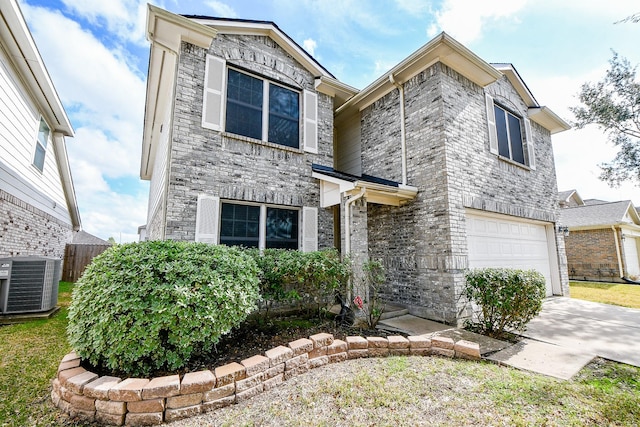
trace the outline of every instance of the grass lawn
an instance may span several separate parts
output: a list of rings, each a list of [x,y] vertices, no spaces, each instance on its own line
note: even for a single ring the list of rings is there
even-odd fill
[[[310,425],[568,425],[637,425],[640,421],[640,368],[599,360],[587,366],[572,381],[561,381],[484,362],[472,362],[431,357],[394,357],[383,359],[367,359],[346,362],[342,370],[339,366],[316,369],[305,375],[318,375],[319,380],[311,387],[295,386],[295,382],[279,386],[292,396],[286,400],[269,398],[269,391],[241,405],[234,405],[213,415],[221,419],[213,425],[299,425],[301,420]],[[70,349],[64,338],[71,285],[61,282],[59,301],[63,308],[51,319],[0,327],[0,427],[73,425],[50,403],[50,381],[55,375],[60,360]],[[256,415],[245,412],[262,404],[266,406]],[[328,373],[321,374],[323,369],[331,369]]]
[[[570,296],[573,298],[627,307],[640,309],[640,285],[592,282],[570,281]]]

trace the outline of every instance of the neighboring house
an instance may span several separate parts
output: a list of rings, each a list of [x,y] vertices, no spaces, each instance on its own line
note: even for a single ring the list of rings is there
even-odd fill
[[[361,92],[340,82],[271,22],[176,15],[149,5],[147,34],[151,45],[140,178],[151,180],[146,238],[151,239],[177,239],[268,248],[275,247],[310,250],[334,247],[351,256],[357,269],[369,258],[384,263],[388,280],[381,294],[386,300],[407,306],[413,314],[454,324],[469,316],[466,302],[461,298],[466,268],[498,266],[539,269],[546,278],[548,295],[568,295],[563,236],[556,232],[557,188],[550,135],[570,127],[547,108],[539,105],[511,64],[489,64],[443,32]]]
[[[39,255],[63,258],[66,243],[72,242],[73,231],[79,230],[81,225],[65,144],[65,137],[73,136],[74,132],[18,5],[15,0],[2,0],[0,4],[0,75],[0,128],[0,256]]]
[[[559,224],[568,227],[569,234],[565,240],[569,278],[575,280],[618,282],[624,282],[624,278],[635,280],[640,279],[640,216],[631,201],[606,202],[601,200],[588,199],[581,203],[573,204],[561,210]],[[560,197],[561,207],[564,200],[563,195],[568,192],[561,192]],[[577,200],[582,200],[573,189]]]

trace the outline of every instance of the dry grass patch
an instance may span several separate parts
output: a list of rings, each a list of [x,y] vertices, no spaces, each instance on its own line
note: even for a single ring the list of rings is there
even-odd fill
[[[635,308],[640,309],[640,285],[588,282],[570,281],[570,297],[595,302],[616,305],[631,308]]]

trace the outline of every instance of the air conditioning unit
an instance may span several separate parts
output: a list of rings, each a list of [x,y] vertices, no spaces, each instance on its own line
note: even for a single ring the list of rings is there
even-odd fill
[[[56,258],[33,256],[23,257],[0,258],[0,314],[14,314],[49,311],[57,305],[58,295],[58,289],[61,271],[61,260]]]

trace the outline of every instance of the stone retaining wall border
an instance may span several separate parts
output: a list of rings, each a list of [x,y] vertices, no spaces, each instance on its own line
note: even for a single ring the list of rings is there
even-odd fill
[[[344,341],[336,339],[331,334],[321,333],[291,342],[286,346],[279,346],[238,363],[234,362],[209,370],[188,373],[183,376],[173,375],[150,379],[140,378],[123,379],[111,376],[99,376],[80,366],[81,358],[74,352],[67,354],[61,361],[52,389],[52,401],[61,410],[73,418],[105,424],[136,426],[156,425],[216,410],[251,398],[311,369],[356,358],[401,355],[438,356],[480,360],[479,344],[464,340],[455,341],[448,337],[405,336],[374,337],[348,336]]]

